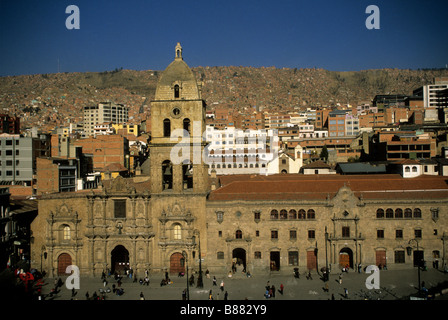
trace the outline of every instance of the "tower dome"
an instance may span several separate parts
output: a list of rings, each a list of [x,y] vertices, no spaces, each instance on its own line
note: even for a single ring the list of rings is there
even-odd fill
[[[200,95],[195,75],[182,58],[182,47],[178,42],[175,48],[175,58],[163,72],[158,81],[155,96],[155,100],[193,100],[200,99]]]

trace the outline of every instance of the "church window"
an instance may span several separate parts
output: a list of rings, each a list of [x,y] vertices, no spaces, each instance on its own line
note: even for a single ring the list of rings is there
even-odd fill
[[[309,209],[307,213],[307,219],[315,219],[315,211],[313,209]]]
[[[170,137],[171,133],[171,124],[169,119],[164,119],[163,122],[163,136],[166,137]]]
[[[175,85],[174,88],[174,98],[179,98],[180,96],[180,90],[179,85]]]
[[[238,239],[242,239],[242,231],[241,230],[237,230],[235,233],[235,238]]]
[[[350,236],[350,227],[346,226],[343,226],[342,229],[342,237],[345,238],[349,238]]]
[[[284,220],[287,219],[288,213],[287,215],[287,211],[283,209],[283,210],[280,211],[280,219]]]
[[[169,160],[165,160],[162,164],[162,190],[168,190],[173,188],[173,171],[172,164]]]
[[[393,214],[393,209],[389,208],[387,209],[386,210],[386,218],[393,218],[394,212]]]
[[[66,240],[70,240],[71,236],[70,235],[70,228],[69,226],[65,226],[63,229],[63,239]]]
[[[295,230],[290,230],[290,240],[294,240],[297,239],[297,231]]]
[[[126,218],[126,200],[114,200],[114,218]]]
[[[377,209],[376,216],[378,218],[384,218],[384,210],[380,208],[381,209]]]
[[[406,208],[404,212],[404,217],[407,218],[412,218],[412,210],[410,208]]]
[[[186,163],[182,165],[183,181],[183,188],[186,189],[192,189],[193,187],[193,167],[191,164],[187,163]],[[218,163],[218,167],[219,169],[219,165]]]
[[[421,218],[421,210],[419,208],[415,208],[414,211],[414,218]]]
[[[297,217],[297,215],[296,210],[292,209],[289,211],[289,219],[295,220]]]
[[[403,210],[401,208],[397,208],[395,211],[395,218],[403,218]]]
[[[190,119],[187,118],[183,120],[183,126],[184,132],[184,136],[187,137],[191,134],[190,129]]]
[[[180,225],[179,224],[175,224],[173,228],[173,236],[174,240],[181,240],[182,238],[182,229]]]
[[[298,213],[298,219],[306,219],[306,213],[304,209],[300,209]]]

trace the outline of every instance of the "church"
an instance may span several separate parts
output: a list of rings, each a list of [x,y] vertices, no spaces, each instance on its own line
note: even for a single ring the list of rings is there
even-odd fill
[[[184,60],[182,46],[178,43],[175,48],[174,59],[160,76],[151,108],[150,175],[130,178],[118,177],[112,180],[103,181],[100,188],[67,193],[45,194],[39,199],[38,214],[31,226],[34,240],[31,249],[31,267],[45,270],[50,277],[64,274],[68,265],[77,265],[81,275],[98,276],[104,271],[123,273],[130,269],[138,276],[148,271],[158,273],[198,272],[200,268],[215,273],[227,274],[232,268],[253,273],[284,272],[289,275],[296,268],[320,272],[324,266],[334,270],[344,266],[354,267],[374,264],[394,268],[410,268],[422,262],[445,264],[448,250],[445,242],[448,238],[448,186],[443,176],[422,176],[411,178],[390,174],[368,175],[310,175],[296,174],[274,175],[239,175],[217,176],[213,169],[210,174],[202,156],[207,146],[202,134],[205,130],[206,102],[202,99],[201,86]]]

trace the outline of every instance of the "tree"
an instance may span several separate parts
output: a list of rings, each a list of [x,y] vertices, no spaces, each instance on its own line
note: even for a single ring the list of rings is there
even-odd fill
[[[327,147],[328,146],[324,145],[321,151],[320,156],[320,157],[325,159],[326,162],[328,159],[328,152]]]

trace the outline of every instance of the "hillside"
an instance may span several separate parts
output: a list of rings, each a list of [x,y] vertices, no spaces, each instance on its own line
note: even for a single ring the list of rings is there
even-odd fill
[[[355,105],[362,102],[369,102],[375,95],[391,93],[411,94],[414,89],[420,86],[432,83],[435,77],[448,76],[448,70],[410,70],[392,69],[368,70],[353,72],[337,72],[321,69],[261,68],[228,66],[230,67],[198,67],[192,68],[198,78],[203,84],[203,97],[211,109],[218,104],[240,110],[255,106],[261,107],[265,110],[286,110],[296,107],[307,107],[319,105],[330,105],[338,103]],[[69,122],[78,122],[82,120],[82,107],[108,100],[130,106],[132,119],[139,121],[146,118],[160,72],[151,70],[140,71],[115,69],[107,72],[65,73],[0,77],[0,112],[22,117],[22,127],[38,126],[48,130],[55,126],[65,125]]]

